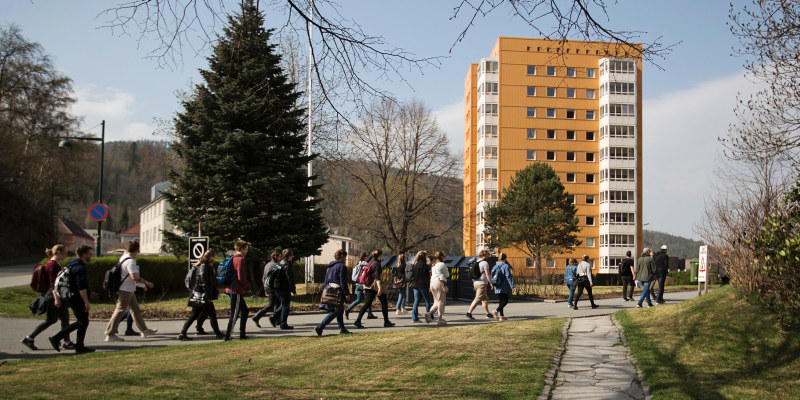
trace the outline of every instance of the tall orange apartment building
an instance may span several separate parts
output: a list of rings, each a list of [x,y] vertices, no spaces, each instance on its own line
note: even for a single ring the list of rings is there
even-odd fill
[[[641,46],[616,43],[573,41],[564,42],[541,39],[499,37],[490,55],[470,67],[465,82],[464,205],[463,247],[465,254],[476,254],[487,246],[484,234],[484,208],[497,200],[516,172],[534,161],[546,162],[553,167],[576,205],[580,231],[577,235],[582,244],[568,253],[556,255],[543,264],[543,273],[562,273],[568,258],[589,255],[595,273],[616,273],[618,263],[629,250],[637,257],[642,243],[642,81]],[[533,264],[523,253],[513,249],[501,249],[507,252],[516,274],[533,275]]]

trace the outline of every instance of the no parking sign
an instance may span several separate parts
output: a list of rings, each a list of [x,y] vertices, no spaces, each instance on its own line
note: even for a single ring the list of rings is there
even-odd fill
[[[189,237],[189,260],[190,266],[200,260],[205,252],[209,249],[209,237]]]

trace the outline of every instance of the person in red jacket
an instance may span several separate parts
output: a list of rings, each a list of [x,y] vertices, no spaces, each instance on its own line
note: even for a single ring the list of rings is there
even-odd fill
[[[45,252],[50,259],[44,266],[49,278],[50,290],[41,294],[48,303],[46,316],[46,320],[39,324],[31,334],[22,339],[22,344],[32,350],[38,350],[34,343],[36,336],[60,320],[62,330],[69,325],[68,304],[61,304],[60,300],[55,293],[55,281],[58,274],[62,269],[60,262],[66,258],[67,254],[67,248],[62,244],[58,244],[50,248],[46,249]],[[74,350],[75,346],[70,340],[68,335],[67,335],[61,348]]]
[[[244,294],[248,293],[252,290],[247,279],[244,259],[249,249],[250,243],[243,240],[239,240],[234,244],[235,251],[231,262],[233,266],[234,275],[232,285],[225,288],[225,292],[230,296],[231,302],[231,308],[229,321],[225,335],[224,340],[231,340],[231,335],[235,320],[240,318],[239,339],[248,339],[246,332],[246,325],[248,318],[248,307],[244,300]]]

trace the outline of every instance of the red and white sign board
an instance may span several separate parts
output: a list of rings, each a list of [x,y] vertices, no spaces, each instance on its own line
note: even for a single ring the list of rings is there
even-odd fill
[[[708,253],[708,246],[704,245],[699,247],[699,257],[698,282],[706,282],[707,280]]]

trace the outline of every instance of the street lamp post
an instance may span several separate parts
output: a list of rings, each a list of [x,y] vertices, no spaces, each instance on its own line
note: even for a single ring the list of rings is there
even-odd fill
[[[104,155],[105,120],[101,121],[101,138],[83,137],[61,137],[62,140],[59,144],[59,148],[71,149],[72,146],[69,140],[76,140],[97,141],[101,142],[101,148],[99,174],[98,203],[102,203],[103,197],[103,177]],[[96,255],[101,256],[102,222],[98,220],[96,238]]]

